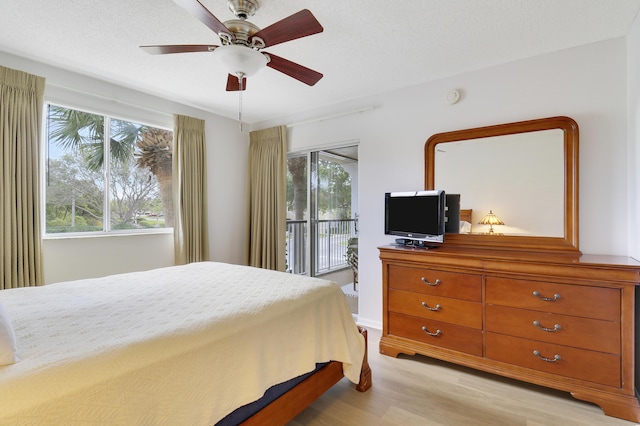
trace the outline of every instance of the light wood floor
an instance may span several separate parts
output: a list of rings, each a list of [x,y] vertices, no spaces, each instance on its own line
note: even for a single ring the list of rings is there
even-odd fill
[[[573,399],[569,394],[508,379],[420,356],[403,356],[395,358],[379,354],[378,349],[380,331],[369,329],[369,361],[373,374],[372,387],[367,393],[358,393],[346,378],[341,381],[291,422],[289,426],[312,425],[318,426],[361,425],[410,425],[519,426],[632,426],[636,423],[605,416],[598,406]]]

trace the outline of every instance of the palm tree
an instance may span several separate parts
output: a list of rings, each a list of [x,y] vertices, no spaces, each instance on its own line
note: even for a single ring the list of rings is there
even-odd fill
[[[173,212],[171,178],[172,138],[172,132],[140,125],[125,121],[112,119],[110,129],[109,148],[111,161],[116,164],[128,165],[136,156],[136,166],[140,168],[148,168],[157,179],[163,205],[166,226],[173,226]],[[105,121],[103,116],[53,105],[50,105],[49,121],[51,130],[49,134],[50,139],[66,149],[80,150],[86,160],[86,167],[93,171],[100,171],[104,163],[104,149]],[[139,152],[134,153],[137,145]]]
[[[79,150],[84,154],[87,161],[87,168],[93,171],[100,171],[104,163],[104,120],[102,116],[72,109],[51,105],[49,119],[52,130],[49,135],[50,139],[57,143],[62,147],[69,150]],[[132,123],[117,120],[110,138],[110,152],[112,161],[125,163],[129,161],[132,156],[135,142],[142,127],[137,127]]]
[[[147,168],[155,175],[158,182],[165,218],[165,226],[169,227],[173,226],[172,178],[172,132],[166,130],[154,128],[148,128],[143,132],[141,132],[136,143],[139,152],[134,154],[137,159],[137,166],[141,168]]]

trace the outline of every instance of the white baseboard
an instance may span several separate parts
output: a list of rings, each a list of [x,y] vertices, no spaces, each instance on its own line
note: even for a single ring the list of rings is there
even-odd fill
[[[375,329],[381,332],[382,330],[382,324],[380,321],[376,321],[358,316],[357,320],[356,321],[357,325],[361,326],[366,328]]]

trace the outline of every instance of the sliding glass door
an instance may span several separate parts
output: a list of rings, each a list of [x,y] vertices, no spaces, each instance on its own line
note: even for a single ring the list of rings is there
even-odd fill
[[[346,255],[349,244],[357,235],[357,146],[338,148],[293,155],[288,158],[287,220],[287,270],[292,273],[316,276],[350,267]]]

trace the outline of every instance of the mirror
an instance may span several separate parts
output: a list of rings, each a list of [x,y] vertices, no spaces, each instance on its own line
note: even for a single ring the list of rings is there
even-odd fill
[[[436,134],[427,140],[425,147],[425,189],[444,189],[449,194],[460,194],[460,208],[472,217],[461,217],[468,222],[461,233],[446,234],[444,245],[560,253],[578,253],[578,125],[569,117],[547,118]],[[485,218],[492,211],[503,223],[491,225]]]

